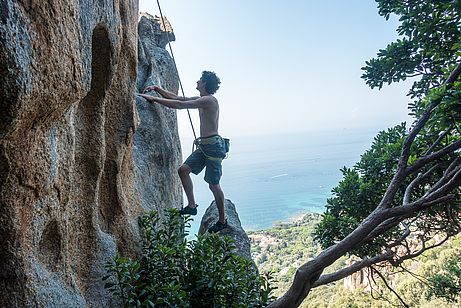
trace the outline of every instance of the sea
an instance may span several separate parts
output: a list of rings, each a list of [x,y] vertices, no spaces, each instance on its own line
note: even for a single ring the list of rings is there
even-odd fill
[[[227,159],[223,160],[223,175],[220,183],[226,198],[231,200],[235,205],[244,230],[249,231],[267,229],[280,222],[288,222],[301,215],[308,212],[323,213],[327,199],[332,196],[332,188],[338,184],[342,177],[340,170],[344,166],[351,167],[360,160],[360,155],[371,146],[374,137],[380,129],[363,129],[343,129],[334,131],[312,132],[252,136],[250,135],[228,136],[231,140],[230,152]],[[200,221],[206,209],[213,200],[213,196],[203,179],[204,171],[198,175],[191,174],[193,183],[196,202],[199,206],[197,215],[191,225],[190,236],[195,236],[198,232]],[[190,153],[192,139],[183,139],[182,144],[184,160]],[[184,194],[185,204],[187,199]]]

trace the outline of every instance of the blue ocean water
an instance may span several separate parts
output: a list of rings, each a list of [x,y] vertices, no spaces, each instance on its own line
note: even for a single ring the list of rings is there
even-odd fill
[[[369,147],[378,130],[374,129],[352,130],[345,129],[340,131],[315,133],[302,133],[272,136],[241,136],[237,137],[227,136],[231,138],[231,148],[228,159],[223,160],[223,174],[221,185],[226,198],[231,200],[236,206],[243,227],[246,231],[263,229],[271,227],[276,222],[287,221],[303,213],[310,212],[323,213],[327,198],[331,196],[331,191],[338,183],[341,178],[340,168],[344,166],[351,167],[360,159],[360,155]],[[191,227],[190,234],[197,234],[202,215],[213,200],[213,196],[203,179],[204,171],[197,176],[192,174],[196,203],[200,205]],[[187,157],[192,140],[183,140],[183,157]]]

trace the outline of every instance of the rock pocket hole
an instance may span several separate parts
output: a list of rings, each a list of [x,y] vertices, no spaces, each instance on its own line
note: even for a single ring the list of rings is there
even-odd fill
[[[111,57],[112,51],[108,33],[106,29],[103,25],[98,25],[93,29],[92,42],[91,85],[90,90],[79,104],[76,115],[76,164],[81,167],[80,172],[83,176],[81,184],[84,191],[83,197],[91,202],[95,199],[94,191],[97,186],[98,176],[101,170],[101,154],[104,150],[104,101],[107,90],[111,84],[112,64]]]
[[[39,245],[39,254],[38,258],[47,268],[55,272],[61,262],[62,256],[62,236],[60,231],[59,226],[57,221],[54,220],[49,222],[46,226],[41,238]]]
[[[108,33],[106,29],[103,25],[98,25],[93,29],[92,42],[92,69],[91,92],[93,92],[96,97],[104,97],[106,91],[110,84],[112,72],[111,57],[112,51]]]
[[[13,112],[14,108],[18,103],[18,91],[19,87],[18,80],[18,76],[15,76],[15,72],[19,71],[8,57],[7,52],[4,47],[0,46],[0,116],[0,138],[2,137],[5,131],[7,131],[14,117]]]
[[[100,201],[100,214],[101,228],[106,232],[115,233],[117,228],[116,223],[117,216],[122,214],[122,210],[119,201],[117,193],[117,186],[116,182],[117,176],[117,166],[115,162],[111,160],[106,160],[105,165],[104,175],[101,181],[100,190],[99,203]]]

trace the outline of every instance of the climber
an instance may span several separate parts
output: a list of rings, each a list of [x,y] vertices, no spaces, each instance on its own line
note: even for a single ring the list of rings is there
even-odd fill
[[[182,184],[188,200],[188,205],[179,211],[182,215],[186,214],[193,215],[197,215],[197,206],[195,202],[193,190],[193,184],[189,174],[191,172],[197,175],[206,167],[204,180],[209,184],[209,187],[213,194],[219,213],[219,220],[207,230],[211,233],[220,231],[227,227],[227,219],[225,218],[224,201],[224,195],[219,183],[222,173],[222,160],[226,155],[226,147],[224,139],[218,134],[219,106],[217,99],[213,95],[219,88],[220,80],[214,72],[207,71],[203,71],[201,77],[197,82],[196,89],[200,92],[200,97],[181,97],[171,92],[165,90],[157,86],[147,86],[143,93],[154,90],[163,97],[156,97],[144,94],[137,94],[151,102],[159,103],[170,108],[179,109],[194,108],[199,110],[200,126],[200,137],[194,141],[198,148],[192,153],[180,167],[178,171]]]

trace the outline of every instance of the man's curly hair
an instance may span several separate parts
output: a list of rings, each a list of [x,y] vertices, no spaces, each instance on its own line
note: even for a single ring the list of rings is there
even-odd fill
[[[205,81],[205,88],[208,94],[213,94],[219,89],[219,85],[221,82],[220,80],[214,72],[207,71],[203,71],[202,74],[201,78],[204,83]]]

